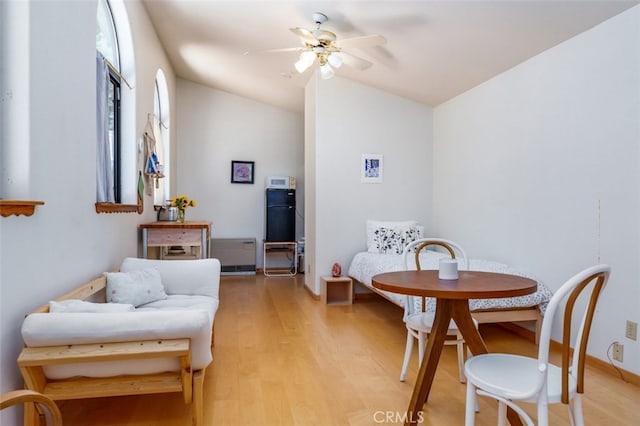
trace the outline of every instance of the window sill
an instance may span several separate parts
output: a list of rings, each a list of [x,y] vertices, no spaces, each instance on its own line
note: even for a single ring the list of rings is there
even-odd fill
[[[44,201],[18,200],[0,200],[0,213],[3,217],[7,217],[11,215],[21,215],[30,216],[34,214],[36,205],[44,205]]]
[[[143,210],[143,206],[141,200],[137,205],[131,204],[104,203],[95,203],[96,213],[135,213],[142,214]]]

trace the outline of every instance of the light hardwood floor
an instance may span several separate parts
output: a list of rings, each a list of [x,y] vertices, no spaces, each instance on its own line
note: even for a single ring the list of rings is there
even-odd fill
[[[221,305],[216,317],[214,359],[205,379],[205,425],[351,425],[402,424],[402,416],[408,405],[417,370],[417,353],[413,358],[405,383],[398,381],[406,336],[400,308],[380,299],[359,301],[349,306],[327,306],[312,298],[304,287],[302,275],[293,278],[257,277],[223,277],[220,291]],[[67,401],[61,407],[65,426],[108,425],[140,426],[144,425],[187,426],[191,424],[190,407],[184,404],[180,394],[151,395]],[[624,382],[619,377],[588,367],[584,408],[586,423],[592,425],[640,425],[640,387]],[[460,425],[464,423],[465,386],[458,381],[455,346],[447,346],[444,350],[424,414],[424,425]],[[535,344],[498,326],[481,326],[481,332],[490,351],[500,351],[536,355]],[[496,425],[497,405],[482,399],[476,425]],[[557,405],[550,408],[552,425],[569,425],[565,406]],[[526,406],[529,412],[535,412],[534,406]]]

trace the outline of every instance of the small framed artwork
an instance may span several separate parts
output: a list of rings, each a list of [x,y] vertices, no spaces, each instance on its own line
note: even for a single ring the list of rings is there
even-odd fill
[[[361,182],[366,183],[382,183],[383,179],[383,156],[380,154],[362,154],[361,159]]]
[[[232,160],[231,165],[231,183],[254,184],[254,161],[238,161]]]

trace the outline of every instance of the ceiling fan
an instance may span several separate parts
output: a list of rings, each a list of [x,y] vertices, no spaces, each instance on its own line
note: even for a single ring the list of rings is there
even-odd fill
[[[335,33],[321,29],[321,25],[329,19],[325,14],[317,12],[312,15],[317,28],[313,31],[298,27],[289,29],[299,37],[302,43],[301,47],[268,50],[272,52],[301,51],[300,57],[295,64],[296,71],[303,73],[313,65],[317,59],[319,64],[321,77],[325,79],[333,77],[336,69],[344,64],[360,70],[366,69],[373,65],[371,62],[344,51],[343,48],[358,48],[386,44],[386,39],[380,35],[362,36],[344,39],[338,39]]]

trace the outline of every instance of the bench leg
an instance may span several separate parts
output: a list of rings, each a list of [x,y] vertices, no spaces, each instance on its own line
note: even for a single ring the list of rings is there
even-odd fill
[[[41,426],[40,417],[38,411],[36,408],[35,404],[27,403],[22,405],[25,407],[23,413],[24,417],[23,421],[25,426]]]
[[[199,370],[194,372],[193,377],[193,424],[196,426],[203,426],[203,394],[205,370]]]

